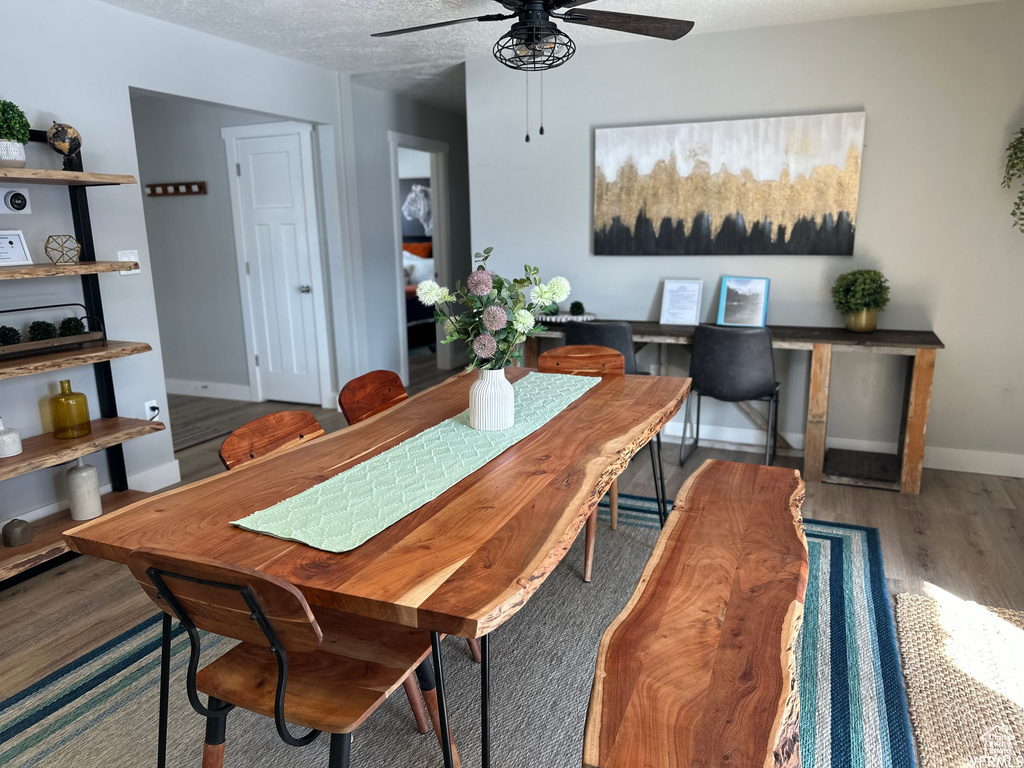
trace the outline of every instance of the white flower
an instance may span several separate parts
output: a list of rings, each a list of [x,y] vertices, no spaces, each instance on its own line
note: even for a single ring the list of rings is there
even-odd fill
[[[565,278],[560,276],[556,276],[549,281],[548,286],[552,294],[552,302],[559,303],[566,300],[570,293],[571,287],[569,281]]]
[[[535,324],[535,319],[532,313],[525,309],[521,309],[515,312],[513,319],[513,328],[520,334],[525,334],[532,330]]]
[[[538,308],[543,308],[555,302],[553,294],[550,285],[546,285],[542,284],[531,287],[531,303],[538,305]]]
[[[422,282],[417,285],[416,293],[419,300],[426,306],[433,306],[440,303],[445,303],[453,299],[447,288],[442,287],[432,280],[428,280]]]

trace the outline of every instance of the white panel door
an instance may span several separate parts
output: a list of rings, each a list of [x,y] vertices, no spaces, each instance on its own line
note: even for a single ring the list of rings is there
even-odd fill
[[[312,163],[304,161],[300,134],[236,139],[239,206],[252,326],[260,393],[264,399],[320,405],[321,400],[311,259],[319,257],[311,252],[307,228],[307,206],[314,207],[315,201],[306,199],[303,173],[311,173]]]

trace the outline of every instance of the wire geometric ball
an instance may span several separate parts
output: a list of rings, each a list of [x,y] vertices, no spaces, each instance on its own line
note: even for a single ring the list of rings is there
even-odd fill
[[[81,247],[77,240],[71,235],[52,235],[47,238],[44,246],[44,250],[47,257],[53,264],[70,263],[77,263],[81,252]]]

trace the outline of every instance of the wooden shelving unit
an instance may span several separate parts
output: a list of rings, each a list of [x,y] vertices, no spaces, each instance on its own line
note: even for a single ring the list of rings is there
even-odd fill
[[[20,265],[0,266],[0,280],[84,275],[134,270],[139,268],[138,262],[102,261],[82,262],[72,264],[63,264],[41,263],[29,265]]]
[[[32,541],[20,547],[8,548],[0,548],[0,582],[53,559],[70,551],[63,538],[63,532],[81,524],[72,520],[68,511],[62,511],[32,523],[34,535]],[[105,514],[141,500],[151,495],[142,491],[128,490],[106,494],[102,498],[103,510]]]
[[[77,186],[81,187],[98,186],[112,186],[138,183],[134,176],[128,175],[88,173],[79,171],[35,169],[25,168],[20,169],[8,168],[0,168],[0,182],[9,183],[22,183],[58,186]]]
[[[81,438],[58,440],[47,434],[24,439],[22,453],[17,456],[0,459],[0,481],[61,464],[100,451],[105,451],[112,491],[102,498],[105,513],[145,498],[149,494],[129,489],[122,444],[128,440],[166,429],[162,423],[119,417],[110,360],[151,351],[148,342],[109,341],[89,342],[79,347],[12,359],[0,359],[0,380],[87,365],[92,366],[97,386],[96,403],[100,417],[92,422],[92,433]],[[138,183],[133,175],[85,173],[80,154],[65,158],[63,170],[0,168],[0,184],[67,186],[75,236],[82,248],[77,264],[37,264],[0,267],[0,280],[78,276],[82,286],[82,303],[88,315],[102,322],[104,315],[98,274],[138,269],[138,262],[97,261],[89,212],[87,188]],[[75,525],[66,511],[33,522],[33,540],[23,547],[11,548],[0,547],[0,582],[69,551],[61,534]],[[46,143],[46,132],[31,129],[29,141]],[[2,509],[0,522],[15,515],[13,510]]]
[[[24,439],[22,453],[14,457],[0,458],[0,480],[9,479],[36,470],[61,464],[124,442],[128,440],[165,429],[164,423],[119,417],[92,420],[92,433],[78,438],[58,439],[49,433]]]
[[[78,348],[14,359],[0,360],[0,380],[35,374],[101,362],[151,351],[151,346],[147,343],[108,340],[105,345],[101,342],[88,343]]]

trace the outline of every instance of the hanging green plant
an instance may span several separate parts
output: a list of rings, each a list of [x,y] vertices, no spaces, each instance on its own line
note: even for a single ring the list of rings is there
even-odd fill
[[[0,326],[0,347],[8,346],[18,344],[21,342],[22,334],[18,329],[10,326]]]
[[[29,334],[31,341],[41,341],[56,338],[58,334],[58,330],[56,325],[47,321],[34,321],[29,327]]]
[[[59,325],[59,336],[64,337],[85,334],[87,330],[85,324],[81,319],[72,316],[63,319]]]
[[[1016,135],[1007,148],[1007,163],[1002,186],[1011,190],[1016,180],[1024,180],[1024,127]],[[1012,215],[1014,222],[1014,226],[1024,233],[1024,188],[1022,188],[1015,200]]]

